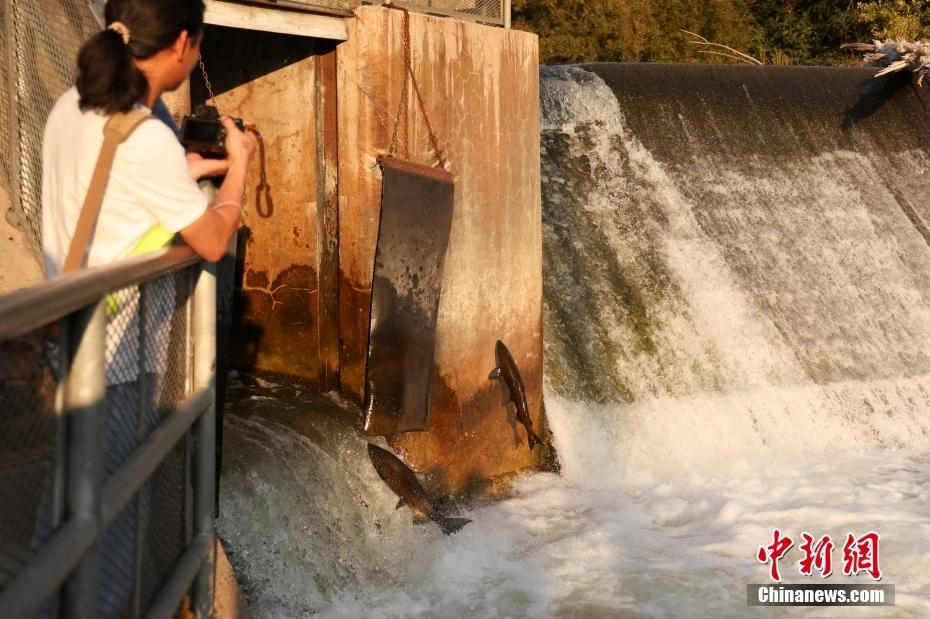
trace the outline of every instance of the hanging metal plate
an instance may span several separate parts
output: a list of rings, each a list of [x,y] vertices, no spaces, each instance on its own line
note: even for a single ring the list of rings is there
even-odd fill
[[[441,291],[444,261],[451,230],[454,194],[453,176],[447,171],[415,164],[391,156],[380,159],[383,172],[382,208],[372,288],[372,303],[366,381],[366,428],[370,434],[389,435],[407,431],[424,430],[428,427],[436,334],[436,322]]]

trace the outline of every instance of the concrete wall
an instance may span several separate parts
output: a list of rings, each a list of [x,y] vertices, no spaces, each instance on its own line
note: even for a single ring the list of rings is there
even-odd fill
[[[251,169],[240,250],[241,288],[232,345],[235,366],[305,377],[362,405],[364,397],[372,276],[381,204],[381,173],[375,157],[388,151],[404,77],[401,11],[362,6],[348,23],[349,41],[337,45],[305,38],[211,27],[203,53],[221,109],[257,123],[265,141],[264,188],[261,159]],[[434,488],[456,493],[544,463],[545,449],[528,450],[524,432],[508,415],[502,385],[487,378],[495,364],[494,347],[498,338],[508,344],[522,372],[536,429],[542,424],[542,280],[537,39],[530,34],[414,14],[410,16],[413,64],[431,121],[444,148],[456,181],[454,214],[437,325],[436,374],[429,430],[390,437],[392,443]],[[433,164],[424,119],[412,101],[403,115],[399,153],[418,163]],[[207,96],[197,73],[191,79],[191,97],[196,103]]]
[[[436,361],[438,366],[429,431],[396,435],[390,441],[416,469],[429,473],[428,484],[445,491],[459,492],[525,468],[540,466],[547,455],[542,448],[529,453],[524,432],[508,419],[503,389],[487,375],[495,366],[495,341],[505,341],[522,372],[536,429],[542,421],[542,279],[539,138],[538,47],[535,35],[420,15],[410,15],[413,65],[428,113],[455,176],[455,206],[438,319]],[[381,195],[381,173],[374,160],[388,150],[404,79],[402,12],[378,7],[361,7],[349,27],[349,41],[338,47],[339,139],[339,285],[342,391],[360,404],[363,400],[371,288]],[[425,123],[411,96],[400,132],[403,140],[398,153],[418,163],[433,164]]]
[[[203,52],[220,110],[257,124],[264,143],[264,152],[255,157],[250,171],[239,248],[241,293],[238,297],[233,335],[233,364],[241,368],[277,372],[327,382],[327,377],[336,378],[337,366],[336,344],[326,344],[337,336],[335,310],[325,311],[325,298],[335,307],[335,282],[334,243],[328,243],[323,216],[335,188],[325,164],[335,147],[335,126],[325,127],[326,115],[334,116],[334,87],[327,87],[335,78],[334,44],[305,38],[229,28],[210,27]],[[194,101],[207,99],[198,71],[191,77],[191,90]]]

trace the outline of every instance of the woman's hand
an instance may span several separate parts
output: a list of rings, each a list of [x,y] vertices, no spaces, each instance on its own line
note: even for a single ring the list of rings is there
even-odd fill
[[[229,159],[208,159],[203,157],[197,153],[188,153],[186,156],[188,163],[190,175],[196,182],[203,178],[221,176],[226,174],[229,169]]]
[[[257,148],[257,137],[250,126],[246,131],[241,131],[230,117],[224,115],[220,120],[227,132],[225,142],[227,153],[227,159],[219,159],[205,158],[196,153],[188,153],[187,157],[190,175],[195,180],[226,175],[233,165],[239,165],[245,169]]]
[[[230,166],[237,165],[242,165],[247,166],[257,148],[257,138],[251,127],[247,128],[246,131],[241,131],[229,116],[222,116],[220,120],[225,128],[227,133],[225,143]]]

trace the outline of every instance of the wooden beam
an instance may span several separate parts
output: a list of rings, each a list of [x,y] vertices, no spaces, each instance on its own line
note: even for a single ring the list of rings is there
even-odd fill
[[[206,9],[205,20],[207,24],[246,29],[343,41],[348,39],[346,23],[344,18],[300,12],[268,9],[216,0],[206,0]]]
[[[317,193],[318,299],[317,322],[319,335],[318,344],[320,359],[320,383],[323,391],[338,391],[340,387],[339,279],[338,162],[337,54],[335,45],[333,50],[316,58],[316,76]]]

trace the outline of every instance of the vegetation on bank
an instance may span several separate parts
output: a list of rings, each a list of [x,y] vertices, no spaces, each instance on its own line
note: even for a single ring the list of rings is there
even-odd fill
[[[694,32],[709,40],[746,53],[767,64],[837,65],[858,63],[859,55],[839,48],[841,44],[876,39],[930,40],[930,0],[512,0],[514,27],[537,33],[540,37],[541,62],[545,64],[603,61],[728,62],[728,58],[704,53],[705,47],[693,44],[694,38],[682,31]]]

